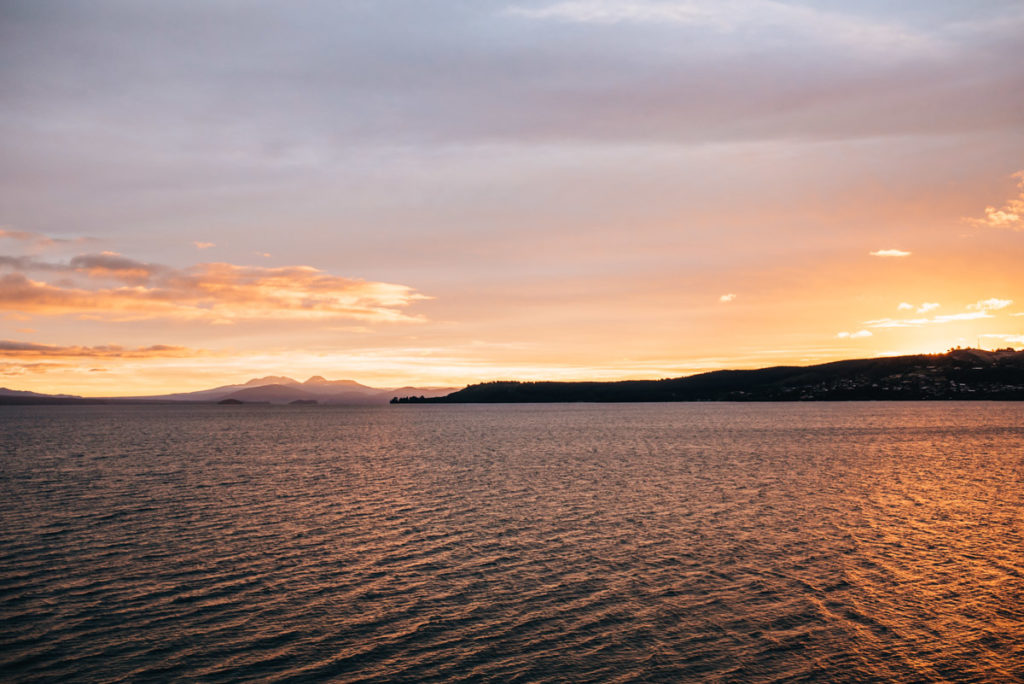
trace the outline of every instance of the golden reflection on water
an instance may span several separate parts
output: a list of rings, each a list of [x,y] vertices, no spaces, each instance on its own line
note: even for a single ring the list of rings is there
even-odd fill
[[[0,666],[17,678],[325,679],[482,680],[1003,681],[1024,678],[1024,582],[1021,553],[1024,506],[1024,406],[1009,404],[876,404],[788,405],[613,405],[341,408],[321,407],[90,407],[5,410],[6,448],[0,479],[0,602],[3,631]]]

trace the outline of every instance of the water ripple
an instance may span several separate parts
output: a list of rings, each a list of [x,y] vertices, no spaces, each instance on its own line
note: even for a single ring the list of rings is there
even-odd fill
[[[625,405],[393,407],[0,407],[0,672],[5,680],[400,681],[827,681],[831,682],[1024,681],[1024,406],[1011,404],[871,404],[784,405]]]

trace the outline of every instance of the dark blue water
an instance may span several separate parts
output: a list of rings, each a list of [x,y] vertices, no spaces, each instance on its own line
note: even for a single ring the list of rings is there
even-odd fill
[[[411,681],[1022,681],[1024,665],[1024,404],[958,403],[582,405],[339,407],[0,407],[0,678],[10,681],[260,680]]]

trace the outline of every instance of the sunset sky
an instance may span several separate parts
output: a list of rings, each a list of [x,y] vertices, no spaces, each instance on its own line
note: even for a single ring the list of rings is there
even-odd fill
[[[264,2],[3,1],[0,16],[0,387],[91,395],[127,395],[198,389],[274,374],[348,378],[376,386],[456,386],[493,379],[606,379],[671,377],[704,371],[945,350],[953,346],[1024,346],[1024,3],[974,0],[890,2],[508,0]]]

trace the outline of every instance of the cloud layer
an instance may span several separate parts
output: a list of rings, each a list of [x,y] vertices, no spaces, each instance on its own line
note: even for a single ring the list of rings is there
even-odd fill
[[[0,257],[0,267],[18,271],[0,275],[0,306],[5,310],[39,316],[73,315],[95,319],[120,321],[164,318],[225,324],[244,320],[317,320],[348,319],[372,322],[394,322],[422,320],[403,311],[411,303],[426,298],[408,286],[335,276],[308,266],[269,267],[243,266],[226,263],[205,263],[182,269],[134,260],[114,252],[78,255],[65,263],[44,262],[30,257]],[[45,280],[29,277],[34,272],[58,278]]]
[[[108,372],[108,367],[98,368],[96,364],[119,366],[126,364],[143,364],[153,361],[164,363],[175,360],[193,360],[216,355],[209,352],[176,345],[151,345],[143,347],[126,347],[119,345],[99,345],[93,346],[44,344],[10,340],[0,340],[0,376],[43,375],[59,371],[83,373]]]
[[[67,359],[96,358],[113,359],[184,358],[205,355],[205,352],[180,346],[162,345],[153,345],[146,347],[127,348],[117,345],[83,346],[66,346],[4,340],[0,340],[0,357],[13,357],[21,359]]]

